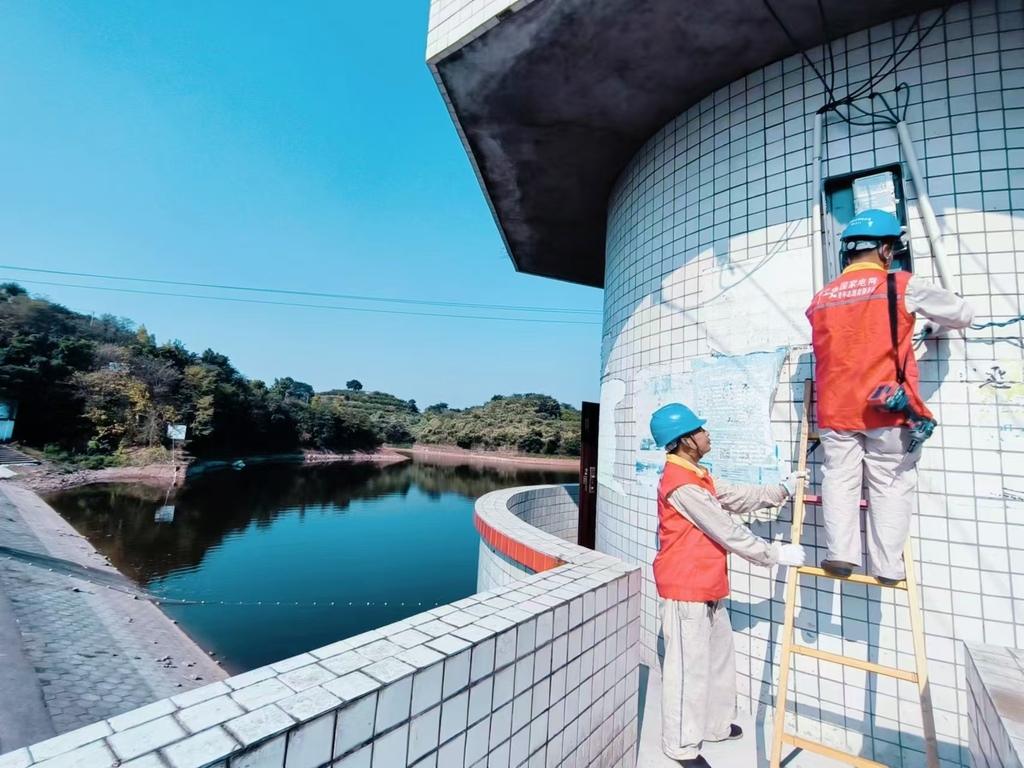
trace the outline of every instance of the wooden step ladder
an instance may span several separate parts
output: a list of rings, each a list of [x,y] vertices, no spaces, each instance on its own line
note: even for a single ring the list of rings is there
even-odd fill
[[[783,743],[831,758],[856,768],[891,768],[875,761],[849,754],[786,732],[785,719],[790,671],[793,654],[852,667],[871,673],[889,676],[916,683],[919,689],[927,764],[928,768],[939,768],[937,742],[927,674],[923,629],[911,542],[909,538],[904,551],[906,579],[892,586],[883,584],[873,577],[857,574],[846,577],[836,577],[815,566],[789,568],[787,576],[783,633],[781,668],[775,707],[775,717],[770,768],[780,768]],[[800,576],[818,577],[907,591],[916,665],[916,673],[793,644],[793,637],[797,584]],[[813,381],[808,379],[805,384],[800,436],[799,471],[806,471],[809,433],[809,413],[813,397]],[[806,480],[800,480],[794,497],[792,519],[792,543],[799,543],[801,539],[805,503],[821,501],[804,495]]]

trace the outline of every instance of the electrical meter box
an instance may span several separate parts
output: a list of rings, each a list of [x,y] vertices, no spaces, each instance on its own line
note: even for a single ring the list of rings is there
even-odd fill
[[[847,224],[858,214],[868,209],[879,209],[893,213],[902,224],[904,235],[903,245],[898,247],[893,257],[892,270],[913,271],[907,222],[906,199],[904,190],[902,167],[898,164],[830,178],[824,182],[825,205],[823,233],[825,238],[824,259],[824,277],[826,283],[836,279],[842,271],[840,237]]]

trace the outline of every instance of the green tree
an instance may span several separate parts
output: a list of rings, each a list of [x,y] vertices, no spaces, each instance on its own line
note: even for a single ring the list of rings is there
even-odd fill
[[[346,389],[357,392],[362,391],[363,385],[358,380],[352,379],[354,380],[349,380],[346,384]]]

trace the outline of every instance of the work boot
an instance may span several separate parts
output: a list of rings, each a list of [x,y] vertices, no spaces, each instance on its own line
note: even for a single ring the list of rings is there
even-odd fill
[[[710,765],[702,755],[698,755],[697,757],[692,759],[678,760],[678,764],[684,768],[711,768]]]
[[[899,579],[877,576],[876,578],[880,584],[887,586],[894,586],[900,583],[904,579]]]
[[[839,577],[849,577],[852,573],[856,565],[848,562],[837,560],[829,560],[827,559],[820,562],[821,568],[831,575]]]
[[[729,740],[736,740],[742,738],[743,734],[742,728],[735,723],[730,725],[730,731],[728,735],[721,739],[717,740],[705,739],[705,741],[714,743]]]

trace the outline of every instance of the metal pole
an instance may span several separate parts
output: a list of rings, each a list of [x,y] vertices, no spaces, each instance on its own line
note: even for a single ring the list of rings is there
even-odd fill
[[[812,248],[812,267],[813,283],[815,294],[823,289],[823,271],[824,267],[822,241],[822,214],[821,171],[824,116],[819,112],[814,115],[813,130],[812,175],[811,184]]]
[[[941,233],[927,192],[926,180],[920,168],[906,122],[900,121],[896,125],[901,147],[917,194],[918,202],[942,286],[948,290],[954,290],[952,273],[950,271]]]

